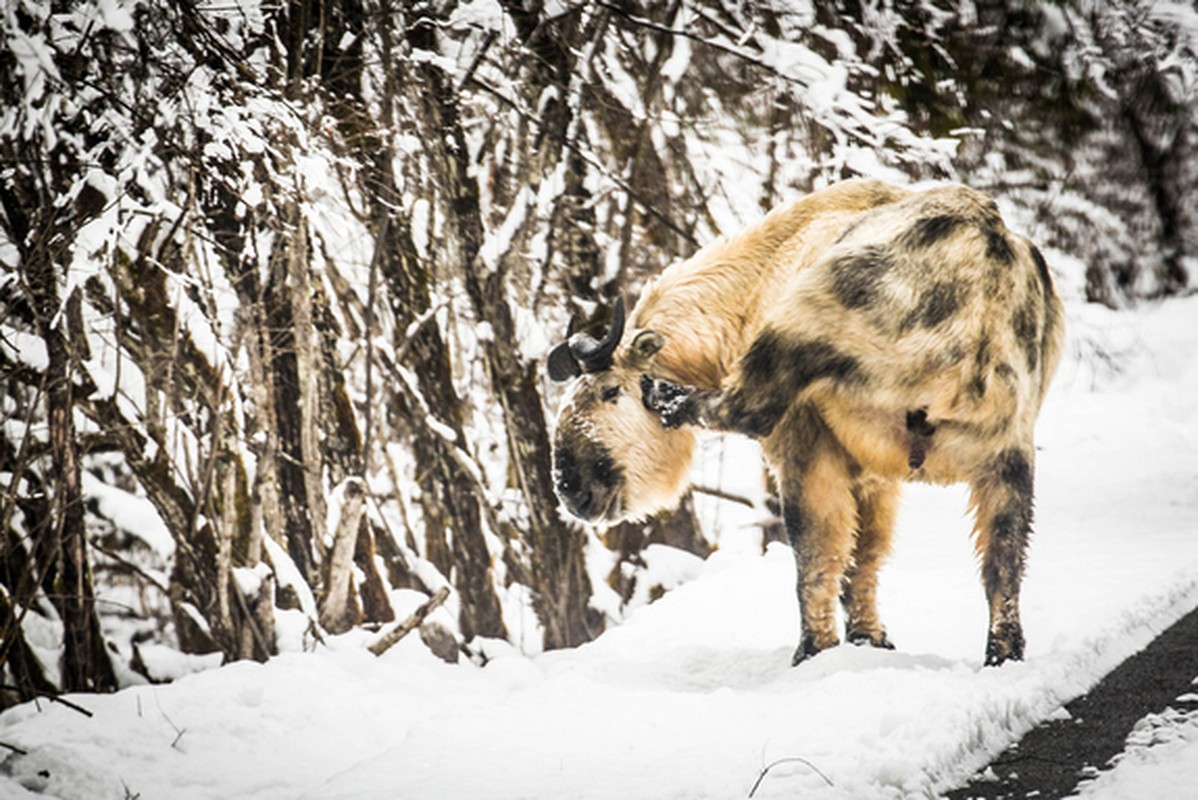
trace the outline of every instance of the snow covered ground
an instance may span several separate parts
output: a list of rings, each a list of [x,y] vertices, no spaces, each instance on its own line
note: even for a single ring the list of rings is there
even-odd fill
[[[1070,304],[1070,348],[1040,422],[1037,521],[1023,601],[1027,661],[984,670],[985,608],[969,539],[964,491],[912,486],[905,496],[895,554],[882,576],[881,608],[897,652],[843,646],[791,669],[797,624],[791,556],[779,546],[761,556],[750,528],[725,528],[716,555],[686,567],[692,578],[586,647],[529,657],[500,642],[486,645],[490,663],[446,666],[412,636],[378,659],[366,652],[364,634],[349,634],[314,654],[288,653],[264,665],[244,662],[192,674],[169,685],[132,687],[113,695],[70,698],[93,713],[90,718],[56,703],[27,704],[0,715],[0,743],[23,749],[0,762],[0,797],[117,798],[740,798],[811,798],[888,798],[935,795],[959,783],[1198,603],[1198,296],[1130,313]],[[1198,721],[1179,713],[1146,723],[1116,770],[1085,786],[1086,798],[1165,797],[1189,796],[1198,766]]]
[[[1085,800],[1141,800],[1145,798],[1190,798],[1194,793],[1194,782],[1198,769],[1198,711],[1183,711],[1170,707],[1160,713],[1150,714],[1138,722],[1128,737],[1126,751],[1117,758],[1114,767],[1101,773],[1082,785],[1078,794]],[[1191,704],[1198,698],[1191,693],[1178,698]]]

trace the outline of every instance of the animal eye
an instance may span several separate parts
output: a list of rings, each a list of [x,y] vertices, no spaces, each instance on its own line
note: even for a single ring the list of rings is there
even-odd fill
[[[603,389],[601,392],[601,399],[606,402],[615,402],[619,394],[620,390],[620,386],[614,386]]]
[[[615,464],[608,458],[601,458],[594,464],[593,471],[593,475],[594,479],[604,485],[608,486],[612,485],[615,474]]]

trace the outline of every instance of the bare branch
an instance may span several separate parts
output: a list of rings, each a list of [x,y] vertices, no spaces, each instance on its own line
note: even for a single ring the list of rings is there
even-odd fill
[[[415,610],[410,616],[394,629],[381,637],[367,649],[376,656],[380,656],[406,636],[413,630],[419,627],[427,616],[443,604],[448,597],[450,592],[449,587],[442,587],[427,601]]]

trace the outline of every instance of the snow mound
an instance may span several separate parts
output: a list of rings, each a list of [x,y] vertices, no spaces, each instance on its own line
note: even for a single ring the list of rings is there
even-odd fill
[[[882,574],[879,604],[897,652],[842,645],[794,669],[788,665],[798,632],[792,559],[786,549],[723,548],[705,562],[661,558],[660,578],[676,587],[585,647],[530,656],[496,643],[487,666],[443,664],[412,636],[376,659],[350,634],[313,653],[288,653],[262,665],[242,662],[184,677],[171,685],[131,687],[114,695],[74,697],[93,717],[50,703],[23,705],[0,714],[0,742],[28,752],[8,755],[0,772],[0,796],[82,797],[267,798],[716,798],[753,797],[894,798],[935,795],[956,785],[1198,604],[1198,371],[1192,358],[1198,297],[1113,317],[1102,309],[1072,308],[1070,356],[1047,402],[1039,429],[1037,521],[1023,597],[1028,659],[998,668],[981,668],[987,618],[961,489],[912,486],[905,494],[894,555]],[[1166,762],[1193,775],[1198,759],[1194,720],[1187,716],[1172,739],[1126,756],[1106,783],[1113,797],[1133,796]],[[1109,371],[1093,354],[1098,345],[1121,352],[1122,371]]]

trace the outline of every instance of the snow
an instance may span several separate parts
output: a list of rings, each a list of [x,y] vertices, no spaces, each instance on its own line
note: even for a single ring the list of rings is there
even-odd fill
[[[90,472],[84,471],[82,475],[82,487],[85,498],[96,503],[100,515],[112,521],[115,526],[136,536],[159,555],[167,558],[175,552],[175,543],[152,503],[147,499],[123,490],[102,481]]]
[[[882,574],[880,606],[898,651],[841,646],[795,668],[789,666],[797,631],[791,555],[777,544],[759,555],[754,529],[730,523],[720,533],[721,548],[704,563],[653,550],[650,567],[671,590],[586,647],[528,655],[503,642],[482,642],[488,663],[442,664],[412,635],[377,659],[364,649],[374,635],[355,630],[311,652],[287,652],[264,665],[242,662],[185,676],[171,684],[132,686],[110,696],[71,696],[91,717],[56,703],[25,704],[0,714],[0,741],[27,752],[3,755],[0,796],[11,797],[321,798],[722,798],[753,797],[888,798],[937,795],[960,783],[1198,603],[1198,359],[1198,296],[1120,313],[1071,302],[1069,350],[1038,427],[1037,522],[1023,598],[1028,658],[999,668],[981,667],[987,617],[968,531],[965,494],[960,488],[910,487],[904,497],[894,555]],[[1198,718],[1175,710],[1140,723],[1118,765],[1081,788],[1085,798],[1186,797],[1198,767]],[[723,469],[731,476],[748,472],[732,446]]]
[[[1137,723],[1128,737],[1126,751],[1118,757],[1113,768],[1082,784],[1076,796],[1089,800],[1137,800],[1150,797],[1156,800],[1184,800],[1192,797],[1195,767],[1198,763],[1198,711],[1180,711],[1170,707],[1161,713],[1148,715]]]

